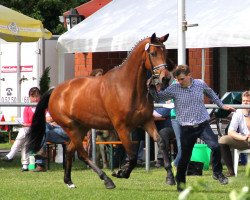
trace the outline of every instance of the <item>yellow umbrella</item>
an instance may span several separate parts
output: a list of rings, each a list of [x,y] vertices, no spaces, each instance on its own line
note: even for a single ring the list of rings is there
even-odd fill
[[[21,98],[21,88],[19,83],[20,77],[21,55],[21,42],[35,42],[39,40],[40,38],[49,39],[52,37],[52,33],[43,27],[42,21],[34,19],[23,14],[8,8],[1,5],[0,6],[0,38],[1,38],[8,42],[17,42],[19,43],[17,53],[17,102],[20,102]],[[21,111],[20,107],[18,107],[17,112],[18,117],[22,116],[21,115]]]
[[[34,42],[42,38],[48,39],[52,37],[52,36],[51,32],[44,28],[42,22],[39,20],[34,19],[23,14],[8,8],[1,5],[0,6],[0,38],[1,38],[8,42]]]

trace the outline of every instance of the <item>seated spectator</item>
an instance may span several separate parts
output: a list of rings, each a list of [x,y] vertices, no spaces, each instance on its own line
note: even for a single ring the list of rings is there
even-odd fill
[[[23,115],[23,127],[19,129],[18,135],[17,136],[12,146],[10,151],[6,156],[2,158],[2,160],[8,162],[12,161],[17,152],[21,149],[21,159],[22,167],[21,169],[24,173],[24,171],[28,171],[29,158],[29,154],[27,153],[26,152],[26,144],[25,146],[26,137],[28,130],[32,122],[33,115],[35,111],[36,108],[35,107],[27,106],[24,108]],[[40,99],[40,90],[36,87],[32,87],[29,91],[29,98],[31,103],[37,103]]]
[[[108,151],[109,145],[105,144],[99,144],[97,145],[96,146],[96,162],[97,166],[104,168],[108,168],[109,165],[108,165],[110,158],[109,159]],[[119,139],[119,138],[115,130],[96,130],[96,142],[105,142],[118,141]],[[102,160],[102,164],[101,162]]]
[[[166,136],[168,139],[170,132],[169,132],[172,128],[170,115],[171,109],[167,108],[160,107],[155,109],[153,113],[153,114],[155,121],[156,126],[158,131],[161,136],[161,137],[166,139]],[[156,162],[155,167],[159,167],[158,168],[164,165],[162,153],[163,152],[159,149],[157,154],[157,158]],[[164,131],[160,132],[164,129],[166,130]],[[173,132],[172,130],[171,132]],[[165,143],[165,140],[164,141]]]
[[[143,166],[144,164],[144,152],[145,144],[145,140],[140,140],[139,143],[139,147],[137,155],[137,165],[139,166]]]
[[[85,145],[84,147],[87,152],[90,159],[92,158],[92,137],[91,130],[89,131],[88,132],[85,138],[87,141],[86,147]],[[103,74],[103,69],[99,68],[95,69],[93,69],[90,74],[90,76],[96,77],[104,75]]]
[[[131,133],[131,140],[136,143],[133,144],[134,151],[137,152],[137,165],[143,165],[143,156],[145,144],[145,131],[141,128],[135,128]],[[128,156],[126,153],[125,158],[123,165],[127,163],[129,160]]]
[[[174,170],[174,174],[177,170],[177,168],[181,155],[181,140],[180,142],[181,129],[180,125],[177,119],[176,118],[176,111],[174,107],[171,111],[170,115],[171,117],[171,121],[172,127],[174,131],[176,141],[177,145],[177,154],[173,162],[172,161],[172,166]],[[175,84],[177,81],[176,82],[175,78],[171,84]],[[172,101],[173,103],[173,100]]]
[[[250,148],[250,109],[239,109],[233,114],[232,119],[230,125],[228,129],[228,135],[223,136],[219,139],[219,143],[221,147],[221,149],[222,157],[227,167],[228,171],[227,176],[235,176],[233,165],[232,157],[230,149],[230,147],[233,148],[241,150],[245,150]],[[250,91],[244,91],[242,95],[242,105],[249,105],[250,103]]]
[[[165,139],[168,138],[170,139],[171,137],[169,136],[173,134],[172,128],[170,115],[173,104],[169,101],[165,102],[165,101],[156,103],[167,103],[169,104],[169,108],[163,107],[156,107],[153,112],[153,114],[155,121],[156,126],[159,133],[165,142]],[[164,165],[162,152],[160,148],[158,151],[157,158],[156,162],[155,167],[160,167]],[[157,83],[156,86],[157,91],[160,91],[165,89],[166,85],[159,83]],[[167,143],[169,143],[168,141],[166,144],[167,146],[166,147],[170,146]],[[164,129],[165,130],[161,132],[162,129]]]
[[[70,141],[68,136],[61,127],[57,124],[56,123],[49,114],[48,112],[46,115],[46,122],[47,120],[46,127],[46,135],[44,145],[40,151],[35,155],[36,161],[36,170],[35,168],[34,172],[44,172],[46,171],[46,167],[45,166],[47,157],[46,152],[46,142],[56,143],[58,144]]]

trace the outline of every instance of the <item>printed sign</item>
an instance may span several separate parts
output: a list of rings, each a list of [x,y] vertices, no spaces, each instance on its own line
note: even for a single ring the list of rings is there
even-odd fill
[[[1,72],[4,73],[16,73],[17,71],[17,66],[2,66]],[[22,72],[32,72],[33,70],[33,65],[27,65],[23,66],[19,66],[21,67],[20,70]]]

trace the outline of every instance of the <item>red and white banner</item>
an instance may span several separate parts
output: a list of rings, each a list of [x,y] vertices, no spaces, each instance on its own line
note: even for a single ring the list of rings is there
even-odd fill
[[[1,73],[16,73],[17,71],[17,66],[2,66],[1,71]],[[26,66],[21,66],[20,71],[23,72],[32,72],[33,70],[33,65],[24,65]]]

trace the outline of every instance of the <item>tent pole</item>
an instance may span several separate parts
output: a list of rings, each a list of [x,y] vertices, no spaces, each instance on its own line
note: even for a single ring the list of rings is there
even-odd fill
[[[205,81],[205,50],[206,49],[202,48],[202,80]]]
[[[219,78],[220,82],[219,86],[220,84],[219,90],[220,96],[223,96],[228,90],[228,81],[227,76],[228,78],[228,48],[224,47],[220,48],[219,49],[219,61],[220,59],[219,67],[219,71],[220,76]]]
[[[185,0],[179,0],[178,3],[178,37],[178,65],[185,64],[186,64],[186,39],[185,34],[186,28],[184,24],[185,22]]]
[[[65,54],[63,53],[58,53],[58,84],[63,82],[65,78],[65,60],[64,58]]]
[[[17,45],[17,103],[20,103],[21,101],[21,86],[20,82],[21,74],[21,42],[18,42]],[[21,116],[21,107],[17,107],[17,117],[20,118]]]

